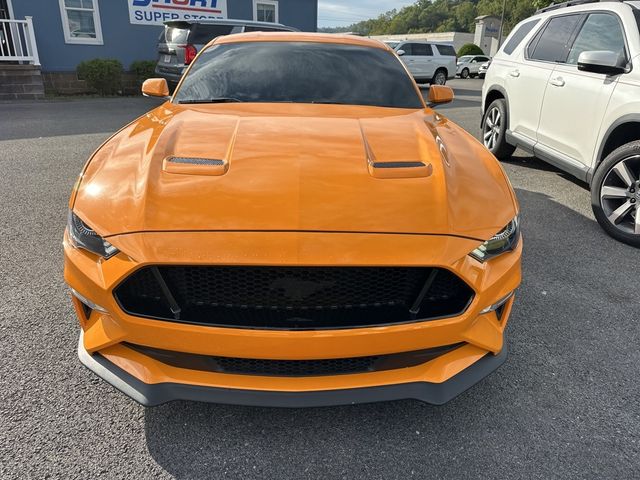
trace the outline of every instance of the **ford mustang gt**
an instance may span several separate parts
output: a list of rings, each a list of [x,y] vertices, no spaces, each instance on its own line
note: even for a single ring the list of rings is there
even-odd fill
[[[147,407],[178,399],[252,405],[297,407],[355,403],[408,398],[441,405],[470,387],[504,363],[507,350],[504,333],[520,280],[521,241],[516,197],[500,165],[481,143],[431,107],[453,99],[449,87],[432,86],[426,102],[398,56],[383,43],[353,36],[294,33],[251,33],[219,37],[200,52],[171,98],[163,79],[149,79],[142,88],[147,96],[167,97],[165,102],[112,135],[89,159],[73,189],[64,239],[65,275],[81,328],[78,351],[81,362],[113,386]]]

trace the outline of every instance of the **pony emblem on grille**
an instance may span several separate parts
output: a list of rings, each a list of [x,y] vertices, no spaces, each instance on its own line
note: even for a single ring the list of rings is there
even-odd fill
[[[302,280],[294,277],[282,277],[284,278],[279,278],[272,282],[269,289],[281,291],[286,297],[295,302],[300,302],[310,297],[314,294],[326,288],[333,286],[335,282],[318,282]]]

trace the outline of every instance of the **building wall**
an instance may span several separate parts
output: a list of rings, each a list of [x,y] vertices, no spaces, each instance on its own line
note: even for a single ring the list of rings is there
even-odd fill
[[[65,43],[61,14],[58,0],[13,0],[14,19],[22,19],[26,16],[32,16],[42,70],[48,72],[75,71],[77,65],[84,60],[96,58],[117,58],[127,70],[132,62],[138,60],[155,60],[157,39],[163,27],[159,26],[137,25],[130,24],[128,6],[126,0],[93,0],[99,2],[100,16],[104,45],[81,45]],[[305,31],[315,31],[317,24],[317,0],[279,0],[279,21]],[[253,19],[253,0],[227,0],[228,18]]]

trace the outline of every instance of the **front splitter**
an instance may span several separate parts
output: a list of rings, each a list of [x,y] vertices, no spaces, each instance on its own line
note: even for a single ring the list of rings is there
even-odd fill
[[[178,383],[166,383],[148,384],[143,382],[119,367],[98,353],[91,355],[85,350],[81,331],[78,347],[78,355],[81,363],[108,383],[142,405],[151,407],[177,400],[182,400],[252,406],[284,407],[293,408],[330,406],[412,399],[435,405],[442,405],[459,395],[500,367],[505,362],[507,355],[507,343],[498,355],[488,354],[461,372],[442,383],[416,382],[346,389],[311,391],[271,391],[213,387]]]

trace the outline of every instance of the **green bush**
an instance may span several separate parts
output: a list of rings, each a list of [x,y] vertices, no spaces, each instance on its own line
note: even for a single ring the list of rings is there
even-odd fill
[[[123,66],[117,59],[94,59],[92,60],[84,61],[79,64],[77,68],[78,78],[86,81],[88,85],[96,90],[102,95],[109,95],[117,93],[121,90]]]
[[[466,55],[484,55],[484,53],[480,47],[472,43],[468,43],[468,44],[463,45],[459,50],[457,54],[458,58],[463,56]]]
[[[156,62],[149,60],[142,60],[138,61],[134,61],[131,65],[129,71],[134,74],[139,85],[142,85],[143,82],[149,78],[153,78],[155,75],[155,70]]]

